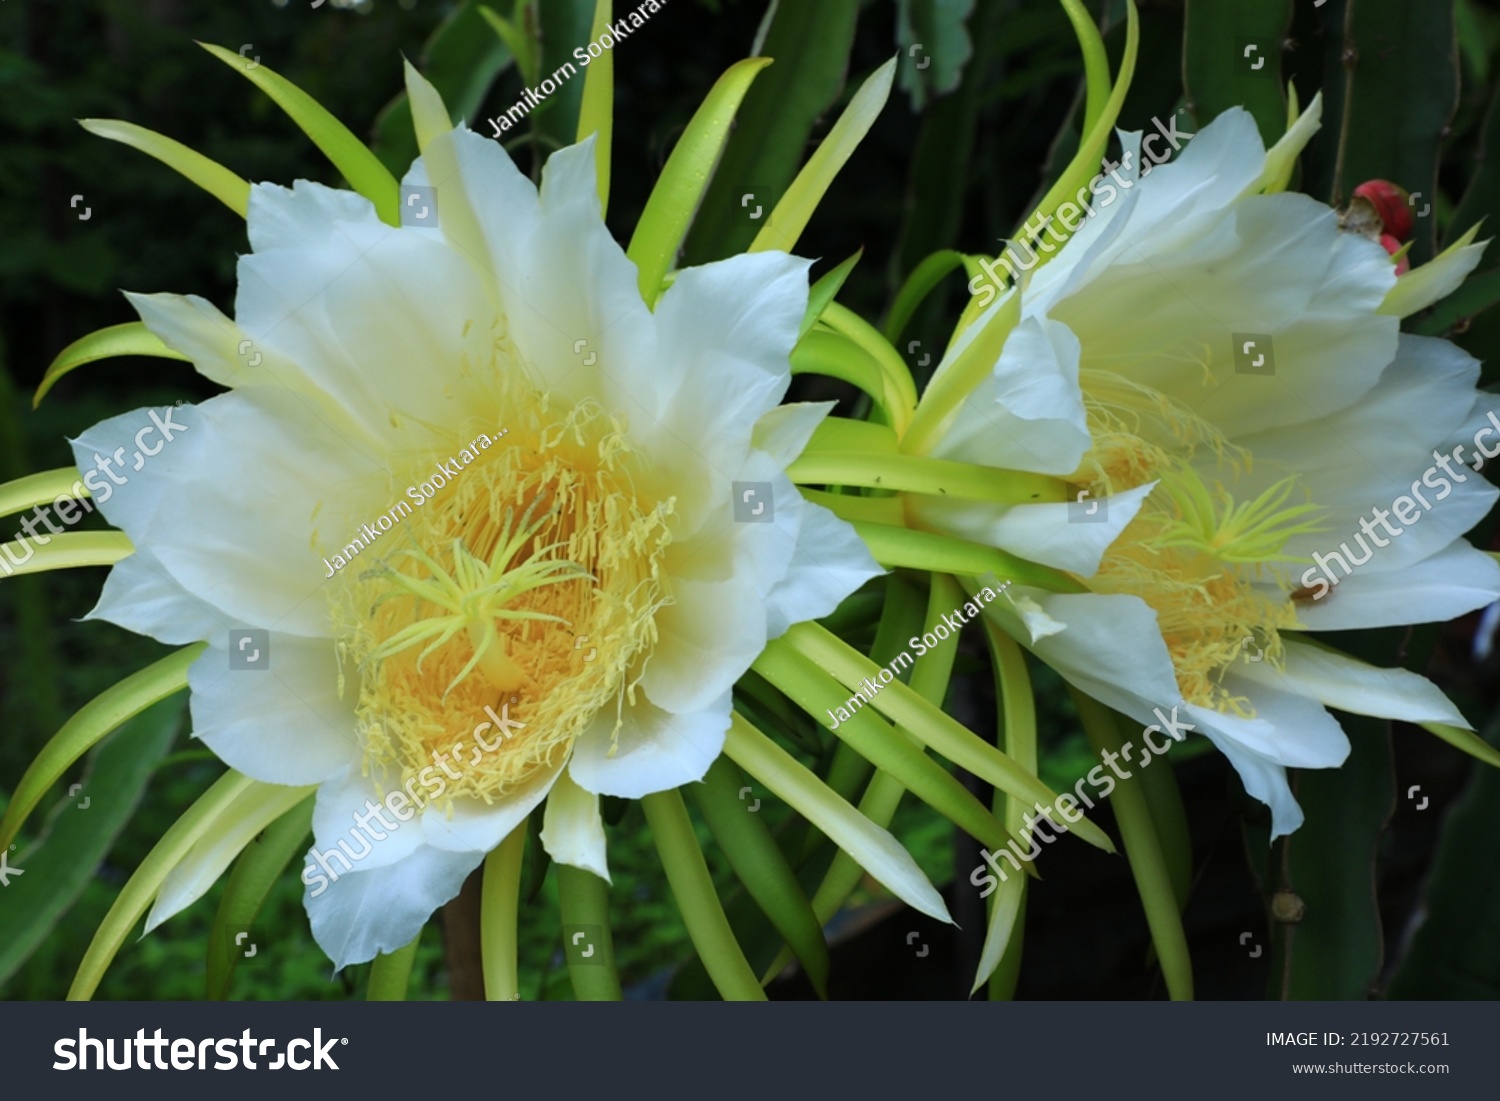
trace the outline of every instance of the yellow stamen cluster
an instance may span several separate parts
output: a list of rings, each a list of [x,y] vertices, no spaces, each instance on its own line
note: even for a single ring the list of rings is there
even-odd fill
[[[1155,481],[1160,483],[1106,554],[1097,574],[1087,582],[1095,592],[1136,595],[1155,610],[1184,701],[1251,718],[1249,701],[1223,687],[1224,674],[1239,661],[1268,661],[1280,667],[1284,653],[1280,633],[1297,625],[1288,568],[1298,560],[1284,553],[1289,538],[1318,529],[1319,507],[1298,498],[1296,477],[1287,478],[1241,502],[1221,481],[1209,486],[1193,459],[1213,455],[1215,469],[1232,484],[1251,469],[1252,456],[1228,444],[1217,429],[1165,395],[1108,371],[1083,371],[1085,404],[1094,445],[1072,480],[1098,497]]]
[[[397,785],[433,766],[438,753],[454,758],[459,779],[445,779],[444,797],[500,798],[541,769],[559,766],[574,740],[612,702],[618,710],[640,677],[655,640],[655,613],[668,601],[662,571],[673,502],[644,500],[637,489],[639,457],[631,450],[624,423],[590,401],[562,409],[535,391],[508,395],[507,434],[401,526],[398,540],[380,561],[339,582],[334,618],[342,663],[358,673],[357,719],[368,771],[379,771]],[[486,732],[482,750],[474,731],[487,720],[487,707],[522,726]],[[432,460],[452,452],[441,449],[411,456],[410,470],[430,469]],[[406,469],[393,473],[393,485],[409,482]]]

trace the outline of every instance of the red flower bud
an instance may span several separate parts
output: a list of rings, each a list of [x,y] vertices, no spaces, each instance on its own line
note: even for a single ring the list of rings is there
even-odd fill
[[[1389,254],[1394,256],[1405,248],[1404,244],[1388,233],[1381,235],[1380,242]],[[1396,270],[1398,277],[1411,269],[1407,257],[1403,256],[1397,261]]]
[[[1388,181],[1376,179],[1362,184],[1354,190],[1354,195],[1367,201],[1374,207],[1382,223],[1386,233],[1404,243],[1410,236],[1415,223],[1409,195],[1404,189]]]

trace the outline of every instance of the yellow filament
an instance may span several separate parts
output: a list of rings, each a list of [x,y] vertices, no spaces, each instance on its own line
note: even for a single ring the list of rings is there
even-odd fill
[[[667,601],[661,565],[669,541],[673,502],[644,499],[637,489],[639,458],[629,444],[624,424],[588,401],[559,411],[548,395],[509,393],[507,434],[473,458],[447,486],[405,520],[373,568],[347,571],[336,580],[335,621],[342,666],[358,672],[357,718],[367,769],[398,785],[420,776],[444,754],[458,778],[443,773],[444,797],[500,798],[537,772],[560,764],[570,745],[614,701],[617,709],[639,679],[656,638],[654,615]],[[465,445],[455,433],[452,448],[412,454],[409,469],[392,473],[394,487]],[[474,731],[501,709],[516,725],[480,740]]]

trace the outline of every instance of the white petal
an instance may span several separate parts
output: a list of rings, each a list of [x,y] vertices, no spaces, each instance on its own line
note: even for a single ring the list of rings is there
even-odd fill
[[[147,919],[144,932],[149,932],[202,897],[248,844],[265,828],[311,795],[311,787],[286,787],[268,784],[255,784],[242,793],[211,823],[205,832],[163,882]]]
[[[821,618],[832,613],[848,595],[856,591],[866,582],[885,573],[850,525],[822,507],[804,501],[795,554],[784,576],[765,598],[767,638],[779,638],[792,624]]]
[[[811,261],[772,251],[744,255],[684,270],[658,301],[656,316],[665,347],[673,349],[668,362],[660,365],[655,385],[673,427],[704,436],[719,424],[740,434],[778,404],[790,381],[790,358],[807,307]]]
[[[633,379],[630,394],[642,415],[632,414],[632,429],[649,449],[654,470],[671,473],[671,495],[678,498],[678,511],[688,532],[700,524],[703,510],[725,507],[715,478],[739,478],[751,450],[755,424],[782,400],[790,382],[790,356],[807,303],[807,261],[770,252],[743,256],[684,271],[658,301],[655,317],[662,353]]]
[[[1210,228],[1232,212],[1236,201],[1265,171],[1265,152],[1255,121],[1239,107],[1226,111],[1188,141],[1175,161],[1157,166],[1144,177],[1137,176],[1141,163],[1140,135],[1122,133],[1121,168],[1103,180],[1090,201],[1098,213],[1086,221],[1058,258],[1040,269],[1028,290],[1037,310],[1057,318],[1051,304],[1076,292],[1094,277],[1124,260],[1148,265],[1161,258],[1180,254],[1201,246]]]
[[[1259,179],[1265,168],[1265,147],[1254,118],[1242,108],[1236,107],[1222,113],[1184,144],[1179,156],[1170,163],[1157,166],[1138,184],[1142,196],[1132,216],[1132,234],[1150,238],[1157,251],[1166,252],[1182,247],[1170,238],[1176,233],[1191,236],[1179,229],[1183,222],[1208,218],[1231,207],[1250,184]],[[1192,196],[1189,202],[1181,202],[1179,196]]]
[[[1335,768],[1346,760],[1350,749],[1347,736],[1332,715],[1317,701],[1298,694],[1292,685],[1275,686],[1249,681],[1236,673],[1225,678],[1225,688],[1248,698],[1255,713],[1254,718],[1244,718],[1193,705],[1181,705],[1181,710],[1207,735],[1213,736],[1216,743],[1232,741],[1267,759],[1289,767],[1316,768]]]
[[[327,637],[329,627],[323,556],[312,548],[321,524],[337,531],[326,540],[343,542],[354,529],[348,513],[370,517],[389,504],[387,482],[377,462],[350,449],[293,395],[269,387],[220,395],[200,405],[170,408],[172,442],[164,442],[161,429],[138,437],[153,422],[143,413],[126,414],[93,426],[72,444],[80,469],[95,467],[95,456],[124,456],[138,446],[161,448],[158,454],[126,461],[122,476],[128,480],[99,503],[102,513],[138,545],[151,547],[164,568],[190,594],[241,624],[310,637]]]
[[[1330,589],[1325,578],[1312,567],[1301,576],[1300,582],[1325,594],[1296,605],[1300,626],[1315,631],[1340,630],[1448,621],[1500,599],[1500,563],[1461,540],[1420,562],[1399,570],[1358,569],[1346,577],[1335,561],[1325,558],[1337,584]]]
[[[83,619],[106,621],[172,645],[181,645],[206,639],[227,632],[234,624],[232,619],[211,605],[191,595],[176,582],[159,562],[149,546],[137,546],[132,554],[114,565],[107,576],[97,605]]]
[[[671,593],[674,602],[656,613],[657,640],[640,681],[649,698],[659,707],[678,712],[700,711],[727,692],[766,646],[768,624],[762,606],[763,597],[751,580],[737,575],[720,582],[703,582],[677,579],[672,582]]]
[[[383,784],[364,774],[361,764],[357,761],[337,773],[319,788],[312,821],[315,844],[308,854],[310,867],[316,865],[334,876],[388,866],[406,858],[426,842],[416,802],[385,804],[386,795],[399,787],[387,778]],[[393,805],[411,814],[404,820],[391,809]],[[423,789],[413,784],[411,792],[422,798]]]
[[[353,699],[341,700],[338,695],[339,672],[333,642],[272,633],[265,644],[268,667],[242,668],[230,668],[230,634],[219,630],[189,670],[190,704],[194,733],[231,767],[260,781],[277,784],[317,784],[329,778],[358,756]]]
[[[769,522],[738,522],[729,482],[721,482],[722,498],[695,534],[670,546],[667,564],[674,603],[657,614],[658,639],[642,683],[653,703],[677,713],[699,710],[733,685],[763,648],[767,638],[780,636],[791,623],[826,615],[868,579],[884,573],[849,525],[803,499],[771,455],[757,449],[750,452],[734,481],[771,487],[765,505]]]
[[[1335,721],[1319,705],[1293,695],[1255,686],[1252,702],[1258,717],[1248,721],[1190,705],[1180,709],[1195,724],[1197,731],[1208,737],[1233,765],[1248,795],[1269,806],[1272,816],[1271,840],[1295,831],[1305,820],[1286,779],[1286,766],[1335,767],[1347,757],[1349,742]],[[1306,734],[1307,744],[1300,742]]]
[[[202,297],[167,294],[127,294],[127,298],[150,330],[172,348],[190,357],[200,375],[229,388],[277,387],[299,393],[309,408],[317,408],[319,415],[347,435],[358,438],[365,432],[335,401],[321,391],[301,368],[270,347],[262,347],[235,323]]]
[[[434,911],[458,895],[466,878],[486,856],[483,851],[446,852],[423,846],[395,865],[347,874],[332,882],[308,887],[304,899],[314,937],[338,969],[403,948],[415,938]]]
[[[591,399],[625,414],[634,426],[658,416],[649,396],[663,358],[657,344],[657,327],[638,290],[638,272],[602,222],[594,176],[593,138],[549,157],[539,195],[497,143],[460,128],[431,140],[403,183],[435,188],[442,237],[455,255],[462,256],[471,273],[468,280],[486,301],[486,318],[469,335],[492,341],[489,318],[500,317],[506,335],[538,387],[563,403]]]
[[[1400,277],[1380,309],[1382,313],[1401,318],[1408,317],[1447,297],[1455,291],[1479,264],[1488,243],[1472,244],[1481,227],[1476,225],[1434,259]]]
[[[790,403],[778,406],[762,416],[756,424],[752,441],[754,447],[769,454],[782,469],[788,466],[801,455],[816,429],[836,407],[836,402]]]
[[[1255,470],[1232,484],[1235,494],[1249,499],[1293,471],[1323,512],[1319,521],[1324,530],[1292,538],[1285,553],[1305,558],[1337,550],[1343,541],[1358,549],[1362,520],[1371,519],[1373,531],[1389,548],[1366,536],[1365,550],[1376,550],[1361,572],[1404,568],[1446,547],[1486,515],[1500,492],[1463,467],[1463,460],[1473,461],[1473,454],[1460,451],[1453,481],[1434,463],[1435,446],[1451,454],[1450,442],[1473,443],[1474,432],[1484,418],[1475,415],[1479,362],[1446,341],[1402,335],[1396,359],[1387,367],[1376,386],[1356,403],[1319,422],[1315,429],[1303,424],[1274,428],[1235,440],[1256,455]],[[1391,506],[1401,497],[1410,497],[1402,509],[1420,518],[1405,527],[1389,516]],[[1384,508],[1396,536],[1373,523],[1375,507]]]
[[[1425,678],[1401,668],[1378,668],[1332,650],[1288,639],[1285,643],[1285,672],[1265,667],[1265,663],[1236,665],[1239,675],[1261,683],[1278,684],[1330,707],[1354,714],[1418,723],[1435,722],[1472,730],[1472,726],[1437,687]]]
[[[280,248],[311,248],[329,242],[338,231],[339,223],[367,222],[376,217],[372,202],[353,190],[326,186],[305,180],[297,180],[290,189],[274,183],[260,182],[251,185],[247,222],[247,229],[252,251],[259,252]]]
[[[598,795],[580,788],[565,771],[558,778],[547,799],[543,828],[540,835],[544,848],[554,861],[588,871],[608,882],[607,847]]]
[[[670,577],[719,583],[733,577],[752,585],[764,596],[784,577],[795,555],[806,501],[774,458],[755,448],[744,456],[742,465],[727,472],[700,467],[695,473],[699,480],[690,484],[691,493],[700,497],[695,520],[676,512],[673,539],[666,551],[665,571]],[[669,464],[658,469],[657,475],[666,479],[674,468]],[[749,510],[743,519],[740,510]]]
[[[1092,594],[1057,594],[1015,585],[1009,590],[1017,601],[1029,597],[1051,620],[1064,624],[1067,629],[1033,640],[1013,605],[1002,599],[984,605],[984,612],[1068,680],[1096,700],[1146,723],[1152,707],[1165,706],[1180,699],[1171,659],[1161,635],[1155,611],[1135,596]]]
[[[1302,825],[1305,816],[1290,789],[1284,766],[1252,751],[1231,740],[1218,738],[1211,734],[1209,736],[1235,769],[1247,793],[1253,798],[1267,805],[1272,815],[1271,841],[1294,832]]]
[[[1013,588],[1018,600],[1031,597],[1052,618],[1066,625],[1066,630],[1033,639],[1007,602],[995,601],[984,607],[1010,634],[1085,693],[1145,726],[1159,723],[1175,707],[1179,718],[1210,738],[1235,766],[1249,794],[1271,807],[1277,836],[1293,831],[1301,822],[1301,813],[1287,786],[1282,758],[1313,767],[1329,767],[1341,744],[1347,754],[1347,740],[1320,705],[1256,686],[1254,704],[1263,709],[1255,720],[1232,720],[1218,713],[1182,703],[1172,664],[1153,611],[1136,597],[1089,594],[1056,594]],[[1304,728],[1311,729],[1308,745],[1299,746],[1296,740]],[[1278,728],[1280,722],[1291,722],[1290,729]]]
[[[1148,256],[1126,253],[1074,295],[1054,305],[1048,316],[1068,324],[1083,344],[1082,370],[1112,370],[1178,399],[1231,437],[1287,421],[1289,409],[1301,421],[1337,412],[1373,387],[1396,351],[1396,319],[1372,316],[1394,277],[1382,248],[1340,232],[1335,214],[1305,195],[1282,194],[1245,199],[1179,251]],[[1271,336],[1276,373],[1268,377],[1237,372],[1232,351],[1234,333]],[[1167,434],[1161,443],[1179,445]]]
[[[1073,473],[1091,444],[1079,384],[1080,341],[1066,325],[1036,317],[1027,317],[1010,333],[994,370],[963,402],[955,419],[932,452],[934,457],[1010,469],[1060,475]]]
[[[482,853],[494,849],[546,796],[561,773],[564,765],[560,764],[538,768],[532,775],[493,804],[474,798],[455,799],[450,808],[431,803],[423,810],[421,820],[425,838],[430,845],[448,851],[476,850]]]
[[[1322,94],[1320,90],[1308,106],[1289,127],[1287,131],[1267,153],[1265,169],[1261,178],[1254,187],[1258,189],[1284,179],[1289,179],[1302,152],[1321,127],[1322,109]]]
[[[1089,578],[1097,571],[1104,553],[1136,515],[1157,483],[1153,482],[1096,502],[1103,514],[1098,522],[1075,520],[1074,506],[1066,502],[1015,506],[927,497],[910,499],[907,506],[910,515],[932,530],[988,545],[1029,560]]]
[[[443,237],[473,265],[490,298],[499,301],[526,293],[525,281],[518,277],[526,271],[541,228],[541,202],[536,186],[517,167],[501,145],[461,127],[432,139],[402,183],[436,188],[440,231]]]
[[[511,335],[546,387],[574,399],[593,398],[628,414],[634,434],[657,413],[647,396],[671,346],[657,341],[659,329],[639,293],[638,270],[601,220],[595,177],[594,138],[551,155],[545,167],[535,234],[524,241],[497,227],[494,215],[509,216],[497,207],[484,221]],[[493,209],[489,196],[469,190],[469,199]],[[512,242],[517,248],[509,267],[501,250]],[[477,138],[486,147],[496,143]]]
[[[91,489],[93,503],[114,526],[132,535],[132,542],[141,543],[147,523],[169,493],[169,484],[161,469],[171,463],[174,453],[202,451],[200,426],[203,418],[201,406],[188,405],[161,409],[144,408],[119,415],[93,425],[78,438],[69,440],[76,464]],[[174,438],[169,444],[159,438],[150,415],[154,412],[168,427]],[[144,456],[134,443],[135,436],[149,428],[151,433],[143,436],[143,445],[161,447],[156,456]],[[138,462],[142,468],[131,469]]]
[[[372,217],[366,224],[341,223],[331,239],[311,247],[277,249],[243,256],[238,263],[237,323],[266,359],[256,370],[271,369],[278,377],[295,370],[306,377],[305,387],[323,393],[340,412],[339,421],[323,416],[335,432],[350,422],[359,426],[350,446],[371,447],[370,441],[384,441],[387,447],[412,447],[426,425],[462,424],[474,404],[478,383],[462,374],[465,362],[488,368],[494,353],[496,304],[487,298],[466,259],[431,230],[389,227]]]
[[[1120,248],[1129,246],[1135,207],[1141,198],[1141,189],[1136,186],[1141,165],[1140,150],[1141,134],[1116,131],[1122,145],[1120,165],[1109,173],[1099,173],[1086,198],[1095,214],[1086,218],[1059,257],[1042,269],[1030,271],[1025,290],[1029,302],[1023,304],[1023,310],[1045,314],[1050,306],[1084,284],[1114,259]],[[1205,189],[1208,184],[1201,184],[1179,196],[1189,202],[1196,191]],[[1038,241],[1043,252],[1048,251],[1049,243]],[[1016,257],[1024,263],[1024,254]]]
[[[694,713],[673,714],[644,701],[624,709],[616,747],[612,745],[616,717],[610,708],[600,713],[576,743],[570,765],[571,776],[583,789],[603,795],[637,798],[701,780],[722,750],[731,715],[731,696],[727,691],[709,706]]]

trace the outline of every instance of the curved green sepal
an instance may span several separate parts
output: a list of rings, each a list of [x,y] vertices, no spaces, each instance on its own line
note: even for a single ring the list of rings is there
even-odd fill
[[[454,128],[448,108],[436,87],[409,62],[403,59],[403,69],[408,108],[411,116],[413,132],[419,151],[425,156],[429,146],[440,137],[451,132]]]
[[[180,696],[161,701],[124,723],[88,756],[77,787],[69,784],[70,795],[56,799],[30,841],[9,857],[12,868],[24,868],[25,877],[0,890],[0,971],[0,986],[6,986],[67,920],[131,822],[149,786],[154,772],[161,767],[186,718],[186,701]]]
[[[63,569],[112,565],[133,553],[134,549],[127,536],[119,531],[68,533],[48,536],[48,544],[35,547],[23,537],[0,546],[0,553],[5,554],[8,560],[2,563],[7,575],[24,575]],[[22,562],[23,555],[29,556]]]
[[[638,266],[640,292],[648,305],[654,305],[661,292],[666,277],[681,248],[727,142],[736,113],[758,74],[773,62],[769,58],[750,58],[735,64],[721,76],[694,115],[673,150],[647,202],[629,246],[627,257]]]
[[[0,485],[0,517],[16,514],[29,508],[52,504],[60,499],[79,499],[89,497],[89,492],[80,479],[79,471],[71,466],[31,475]]]
[[[874,73],[862,86],[825,139],[792,183],[749,248],[750,252],[773,250],[792,251],[834,179],[866,135],[888,100],[897,68],[897,59],[893,58]]]
[[[901,450],[909,454],[925,454],[933,449],[955,417],[964,401],[995,369],[1009,336],[1021,322],[1022,294],[1013,291],[992,314],[972,340],[953,359],[948,361],[935,373],[922,396],[908,430],[902,437]]]
[[[1089,591],[1066,574],[1053,568],[1035,564],[998,549],[950,536],[883,524],[854,521],[854,527],[877,561],[888,568],[906,568],[951,573],[961,577],[982,578],[989,574],[1005,577],[1018,583],[1057,592],[1077,593]]]
[[[506,19],[488,7],[482,6],[477,10],[495,32],[515,59],[523,80],[527,86],[533,88],[540,83],[540,59],[533,40],[516,23]]]
[[[874,696],[869,705],[925,743],[931,750],[1030,806],[1038,802],[1051,807],[1058,796],[1016,761],[976,735],[899,680],[893,680]],[[805,622],[792,626],[783,637],[787,643],[828,671],[834,678],[852,689],[881,671],[875,663],[815,623]],[[1115,848],[1103,830],[1085,817],[1071,825],[1070,833],[1089,844],[1110,853]]]
[[[1038,772],[1038,750],[1036,708],[1032,685],[1022,648],[987,615],[980,618],[992,660],[999,709],[997,745],[1016,760],[1018,764],[1034,773]],[[1010,1000],[1019,977],[1021,946],[1027,890],[1026,877],[1005,875],[989,889],[998,892],[990,903],[987,931],[971,995],[988,982],[990,1000]],[[1024,834],[1028,807],[998,791],[994,794],[994,809],[1013,833]],[[978,587],[970,582],[971,597]]]
[[[967,463],[909,455],[873,454],[856,450],[836,450],[819,446],[817,438],[787,470],[788,476],[797,484],[850,486],[917,493],[952,500],[976,500],[1012,504],[1056,503],[1069,499],[1061,482],[1048,476],[1004,471]]]
[[[79,124],[91,134],[130,146],[160,161],[217,199],[242,218],[247,218],[251,183],[224,166],[183,144],[149,129],[124,121],[108,119],[80,119]]]
[[[1449,725],[1437,723],[1420,723],[1421,727],[1446,742],[1478,760],[1493,767],[1500,768],[1500,751],[1486,742],[1473,732]]]
[[[921,304],[937,285],[953,271],[965,267],[967,259],[964,254],[953,250],[941,250],[925,257],[910,274],[900,289],[891,307],[884,330],[885,338],[894,345]]]
[[[79,366],[102,359],[135,355],[189,361],[189,357],[171,348],[147,328],[143,322],[136,321],[108,327],[80,338],[63,349],[49,366],[33,398],[33,408],[37,407],[43,398],[58,380]]]
[[[898,398],[898,418],[893,423],[899,436],[917,406],[917,392],[915,383],[907,365],[893,346],[878,330],[853,311],[835,302],[830,302],[824,310],[821,320],[824,325],[855,343],[880,364]]]
[[[738,795],[744,787],[742,772],[722,754],[711,766],[702,783],[688,787],[707,825],[726,855],[737,877],[795,954],[819,997],[827,1001],[830,962],[827,944],[819,922],[788,860],[760,815],[751,811]]]
[[[1145,769],[1137,772],[1180,913],[1186,909],[1193,882],[1192,840],[1185,807],[1175,774],[1169,763],[1162,767]]]
[[[1175,889],[1139,775],[1128,774],[1115,786],[1112,805],[1170,998],[1174,1000],[1193,1000],[1192,967]],[[1107,753],[1118,754],[1125,747],[1112,710],[1069,686],[1091,747],[1102,756]]]
[[[519,823],[498,847],[485,858],[481,894],[481,954],[485,995],[489,1001],[518,1001],[520,997],[517,926],[521,872],[526,849],[530,818]]]
[[[729,924],[713,884],[696,835],[679,791],[674,789],[643,797],[641,804],[670,885],[690,937],[716,989],[726,1001],[763,1001],[767,999]],[[744,722],[736,715],[735,723]]]
[[[614,109],[614,51],[606,50],[602,56],[590,62],[585,79],[578,123],[577,140],[581,142],[591,136],[598,136],[594,148],[598,191],[602,215],[608,214],[611,180]],[[591,42],[599,40],[612,21],[612,0],[597,0],[590,37]]]
[[[1085,65],[1087,95],[1082,133],[1091,133],[1105,111],[1111,91],[1109,65],[1104,40],[1082,0],[1060,0],[1078,39]]]
[[[1446,298],[1460,287],[1463,281],[1476,267],[1487,243],[1473,244],[1482,226],[1476,223],[1438,256],[1400,276],[1377,311],[1381,315],[1406,318]]]
[[[237,932],[245,930],[254,924],[275,882],[306,842],[310,832],[314,800],[309,797],[270,825],[241,852],[230,874],[215,918],[206,961],[206,996],[214,1001],[228,998],[234,968],[244,954],[240,951],[228,950]]]
[[[7,848],[31,812],[49,789],[60,780],[68,768],[108,734],[153,704],[186,687],[189,667],[207,645],[196,644],[178,651],[115,684],[79,709],[43,748],[17,784],[0,825],[0,850]]]
[[[254,83],[293,120],[344,176],[353,189],[371,202],[381,220],[392,226],[400,225],[399,183],[374,154],[317,101],[300,88],[264,65],[249,63],[245,57],[213,44],[198,42],[200,46]]]
[[[372,964],[368,982],[366,1001],[406,1001],[411,972],[422,935],[420,930],[413,940],[393,953],[378,955]]]
[[[1290,185],[1302,152],[1321,126],[1322,92],[1317,93],[1305,111],[1300,111],[1295,85],[1288,81],[1287,91],[1288,103],[1288,119],[1286,133],[1267,151],[1266,164],[1258,189],[1263,194],[1283,193]]]
[[[848,337],[818,325],[805,335],[794,348],[791,357],[791,374],[819,374],[850,383],[870,396],[878,412],[887,424],[895,424],[897,417],[904,421],[900,395],[878,362]]]
[[[1126,0],[1127,12],[1126,42],[1117,81],[1104,108],[1092,127],[1086,130],[1076,155],[1038,205],[1035,214],[1021,224],[1042,226],[1054,216],[1063,203],[1081,194],[1096,174],[1108,144],[1110,133],[1119,115],[1134,74],[1140,39],[1139,17],[1134,0]],[[1052,251],[1040,257],[1041,265],[1046,263],[1058,252]]]
[[[169,828],[128,881],[99,927],[81,963],[67,995],[69,1001],[89,1000],[129,932],[142,918],[164,880],[212,825],[238,798],[258,783],[231,770],[222,776]]]
[[[959,635],[951,633],[923,656],[924,660],[914,664],[908,682],[913,691],[928,701],[940,706],[946,696],[958,650]],[[826,923],[839,911],[858,885],[863,875],[862,869],[846,851],[838,850],[814,897],[811,905],[819,921]],[[900,781],[883,771],[875,771],[858,805],[858,812],[876,826],[885,830],[893,819],[905,790]],[[922,621],[924,633],[932,630],[956,605],[947,601],[943,585],[935,578]],[[791,960],[790,950],[784,950],[762,979],[767,982]]]
[[[316,787],[259,783],[246,791],[208,825],[189,851],[178,861],[161,883],[142,933],[146,935],[202,898],[251,842],[280,818],[313,796]]]
[[[938,921],[953,923],[945,902],[907,850],[888,831],[873,824],[798,761],[736,713],[733,717],[723,752],[803,816],[903,902]]]
[[[839,722],[832,732],[878,768],[901,781],[902,786],[985,845],[1004,849],[1014,838],[961,782],[924,752],[920,742],[904,732],[900,733],[861,704],[859,709],[849,708],[848,718]],[[812,662],[779,640],[772,640],[752,667],[818,720],[825,711],[832,716],[849,698],[847,691]],[[947,610],[962,604],[962,597]]]
[[[830,307],[852,271],[864,254],[863,245],[857,252],[819,279],[810,289],[808,307],[799,330],[799,339],[806,336],[823,317]]]
[[[589,937],[587,947],[581,949],[578,943],[563,943],[569,975],[577,1001],[622,1001],[623,995],[616,967],[609,907],[609,884],[592,872],[559,862],[556,866],[561,921],[565,932],[570,927],[585,925],[598,928],[597,936]]]
[[[860,496],[846,493],[825,491],[798,486],[799,491],[806,500],[827,509],[839,518],[854,524],[862,523],[900,528],[906,524],[905,502],[900,495],[882,497]]]

